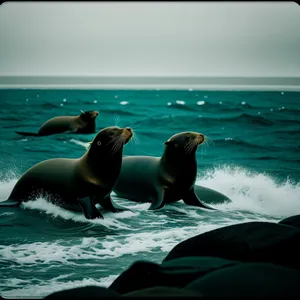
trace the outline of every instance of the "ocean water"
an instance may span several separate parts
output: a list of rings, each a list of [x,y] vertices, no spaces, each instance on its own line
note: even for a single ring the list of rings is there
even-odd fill
[[[28,131],[37,132],[41,124],[51,117],[59,115],[77,115],[82,110],[98,110],[97,130],[113,125],[133,127],[136,137],[124,147],[124,155],[147,155],[160,156],[163,151],[163,142],[176,133],[183,131],[198,131],[208,136],[214,142],[199,148],[197,153],[198,171],[198,184],[220,191],[232,199],[230,203],[212,204],[218,211],[209,211],[185,205],[181,200],[158,211],[147,211],[150,204],[132,202],[112,196],[116,202],[129,208],[132,212],[104,213],[104,220],[86,220],[82,214],[68,211],[48,203],[40,198],[22,205],[18,208],[0,208],[0,294],[6,297],[43,297],[55,291],[85,285],[109,286],[111,282],[136,260],[148,260],[159,263],[175,245],[186,239],[207,231],[228,225],[250,221],[264,221],[277,222],[282,219],[300,213],[300,92],[199,91],[195,90],[170,91],[166,90],[21,90],[0,90],[0,201],[5,201],[18,178],[31,166],[43,160],[59,157],[77,158],[84,154],[94,134],[85,135],[63,134],[46,137],[20,137],[13,131]]]

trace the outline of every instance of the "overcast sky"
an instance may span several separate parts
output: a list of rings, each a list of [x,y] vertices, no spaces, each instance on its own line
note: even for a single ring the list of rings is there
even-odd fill
[[[293,2],[134,2],[8,2],[0,5],[0,75],[106,75],[201,76],[300,76],[300,6]]]

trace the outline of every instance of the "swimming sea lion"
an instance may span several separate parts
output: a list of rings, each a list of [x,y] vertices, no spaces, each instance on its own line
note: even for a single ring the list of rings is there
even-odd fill
[[[23,132],[15,132],[18,134],[25,136],[46,136],[60,133],[68,131],[71,131],[75,133],[82,133],[86,134],[95,133],[96,129],[96,123],[95,121],[99,113],[96,111],[90,111],[84,112],[82,110],[80,116],[60,116],[52,118],[45,122],[41,127],[37,133]]]
[[[204,142],[205,138],[203,134],[195,132],[184,132],[173,135],[169,140],[164,143],[166,146],[162,157],[142,156],[129,156],[123,157],[121,171],[113,190],[119,197],[126,198],[133,201],[140,202],[151,202],[150,210],[162,208],[166,203],[170,203],[178,201],[182,199],[186,204],[209,209],[214,209],[202,203],[195,193],[194,186],[197,174],[196,150],[200,144]]]
[[[91,143],[89,150],[80,159],[72,159],[62,158],[50,159],[37,164],[30,168],[18,181],[14,187],[7,201],[0,203],[0,206],[17,206],[22,202],[30,200],[35,196],[44,196],[50,201],[64,208],[76,211],[82,211],[87,219],[103,218],[95,206],[96,203],[101,204],[104,208],[114,212],[127,209],[114,203],[110,196],[110,194],[120,172],[122,161],[122,154],[123,146],[133,137],[133,132],[131,128],[121,128],[113,126],[105,128],[99,132]]]

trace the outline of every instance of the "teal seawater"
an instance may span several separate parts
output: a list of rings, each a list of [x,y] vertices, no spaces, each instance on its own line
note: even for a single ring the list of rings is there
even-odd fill
[[[285,217],[300,213],[300,101],[300,92],[195,91],[138,90],[0,90],[0,201],[5,200],[19,177],[31,166],[43,160],[59,157],[77,158],[84,154],[89,141],[93,140],[94,134],[76,135],[67,133],[45,137],[19,137],[14,131],[37,132],[41,124],[51,117],[61,115],[77,115],[82,110],[98,110],[97,130],[114,125],[134,128],[136,138],[124,147],[124,155],[147,155],[160,156],[163,150],[163,142],[176,133],[184,131],[198,131],[208,136],[213,142],[197,151],[198,173],[197,183],[217,190],[232,198],[232,203],[214,204],[218,211],[208,211],[187,206],[181,201],[154,212],[147,211],[149,204],[128,202],[124,199],[113,198],[120,204],[131,208],[134,212],[104,213],[104,220],[88,221],[81,214],[63,210],[41,199],[24,204],[19,208],[0,208],[0,293],[5,296],[45,296],[56,290],[89,284],[107,286],[124,270],[136,260],[145,259],[159,263],[177,243],[197,234],[220,227],[241,222],[257,220],[276,222]]]

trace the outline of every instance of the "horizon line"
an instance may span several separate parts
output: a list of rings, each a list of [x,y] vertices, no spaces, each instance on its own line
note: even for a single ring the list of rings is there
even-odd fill
[[[237,76],[160,76],[116,76],[76,75],[68,76],[60,75],[56,76],[50,75],[45,75],[41,76],[35,75],[28,76],[22,75],[13,75],[9,76],[0,76],[0,89],[10,89],[25,88],[32,89],[36,88],[43,89],[60,89],[64,88],[79,89],[167,89],[183,90],[188,89],[209,90],[207,89],[220,90],[256,90],[289,90],[300,91],[300,77],[294,77],[272,76],[274,77],[250,76],[245,77]]]

